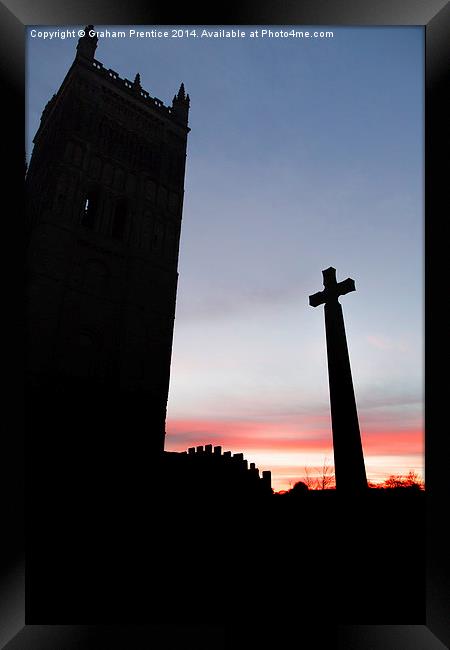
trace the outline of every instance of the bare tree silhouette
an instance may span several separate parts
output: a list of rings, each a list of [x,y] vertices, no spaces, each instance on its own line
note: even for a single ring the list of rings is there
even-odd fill
[[[324,490],[327,489],[331,489],[335,487],[335,478],[334,467],[328,464],[328,461],[325,457],[323,463],[321,470],[319,474],[318,483],[318,489]]]
[[[304,476],[302,480],[310,490],[323,490],[335,488],[335,478],[334,467],[330,465],[326,456],[321,467],[304,467]]]
[[[312,473],[312,468],[305,466],[304,469],[304,474],[303,481],[310,490],[316,489],[317,479]]]
[[[410,470],[407,475],[392,475],[387,478],[381,486],[382,487],[390,489],[401,488],[408,488],[422,490],[424,489],[424,482],[418,473],[414,470]]]

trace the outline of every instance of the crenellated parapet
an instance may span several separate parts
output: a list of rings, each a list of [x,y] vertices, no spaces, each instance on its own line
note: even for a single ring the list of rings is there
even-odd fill
[[[165,106],[164,102],[156,97],[152,97],[147,91],[143,89],[140,83],[140,77],[137,73],[134,83],[126,78],[121,78],[117,72],[109,68],[105,68],[101,62],[95,59],[83,62],[100,76],[112,83],[119,89],[128,93],[129,95],[142,101],[143,105],[155,109],[165,116],[178,121],[183,117],[183,122],[187,124],[187,120],[189,108],[189,96],[184,100],[174,100],[172,107]],[[181,105],[183,108],[182,112],[180,109]]]
[[[152,96],[141,87],[139,72],[136,76],[134,82],[122,77],[114,70],[105,68],[101,62],[94,58],[98,42],[98,37],[93,25],[87,25],[83,31],[83,35],[78,40],[76,57],[75,61],[95,71],[96,73],[115,85],[116,87],[138,99],[146,106],[156,110],[165,116],[182,125],[187,126],[190,102],[189,96],[185,91],[184,83],[181,83],[178,93],[174,96],[171,107],[165,106],[163,102],[157,98]]]
[[[271,471],[263,471],[261,476],[260,471],[253,462],[249,464],[243,453],[233,453],[229,450],[223,451],[221,446],[214,446],[209,444],[189,448],[183,453],[167,453],[177,465],[186,486],[192,482],[202,484],[207,489],[240,493],[244,496],[249,493],[272,494],[271,479]]]

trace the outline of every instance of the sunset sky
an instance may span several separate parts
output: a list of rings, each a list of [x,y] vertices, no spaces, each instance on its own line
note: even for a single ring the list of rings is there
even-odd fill
[[[274,489],[285,489],[303,477],[305,467],[333,463],[323,307],[310,308],[307,296],[322,289],[322,269],[335,266],[338,280],[353,277],[357,290],[342,299],[368,479],[375,481],[413,469],[423,476],[423,190],[424,33],[422,27],[334,28],[334,39],[249,39],[251,28],[245,25],[246,39],[100,39],[95,58],[131,81],[139,71],[143,88],[169,105],[182,80],[191,97],[190,128],[179,266],[179,279],[165,449],[173,451],[210,442],[243,454],[261,469],[271,469]],[[27,32],[27,156],[45,104],[58,89],[74,57],[78,38],[34,39]]]

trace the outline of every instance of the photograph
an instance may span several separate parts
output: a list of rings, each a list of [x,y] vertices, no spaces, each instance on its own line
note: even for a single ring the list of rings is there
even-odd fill
[[[397,604],[385,585],[411,581],[407,609],[419,612],[423,600],[414,587],[419,578],[408,567],[423,549],[423,536],[418,530],[407,547],[380,551],[364,583],[360,585],[360,554],[348,543],[368,534],[371,546],[383,549],[386,535],[403,536],[411,516],[418,529],[423,508],[423,366],[424,30],[420,27],[307,30],[273,28],[175,29],[88,25],[84,27],[29,27],[27,42],[27,155],[26,186],[28,245],[28,369],[34,428],[45,422],[45,432],[31,441],[30,476],[37,545],[31,537],[29,608],[45,612],[43,588],[64,607],[59,572],[49,580],[50,557],[41,576],[42,521],[59,532],[84,549],[86,521],[96,544],[100,538],[109,551],[94,565],[103,589],[114,565],[146,615],[159,620],[166,610],[140,593],[127,558],[123,576],[117,549],[135,551],[134,561],[151,570],[154,555],[168,566],[157,593],[176,583],[184,593],[195,579],[204,580],[209,602],[199,601],[206,621],[218,613],[209,596],[232,586],[226,577],[210,585],[208,571],[190,570],[189,555],[203,553],[206,567],[216,558],[254,570],[287,599],[267,607],[268,612],[287,611],[298,584],[288,585],[285,577],[304,569],[296,554],[310,558],[320,577],[327,545],[300,540],[280,565],[272,560],[296,538],[300,518],[308,529],[324,518],[331,528],[342,524],[346,579],[355,580],[355,592],[370,586],[371,596],[362,607],[387,612]],[[255,530],[253,519],[268,528],[264,570],[254,563]],[[75,565],[77,581],[95,572],[81,551]],[[357,604],[351,591],[340,608],[328,607],[330,614],[349,615]],[[229,607],[232,616],[246,615],[246,602],[236,597]],[[209,544],[204,542],[205,522],[195,508],[208,509]],[[193,532],[183,545],[178,523],[184,520]],[[337,582],[343,579],[328,558],[323,564]],[[245,531],[245,544],[236,549],[233,538]],[[85,599],[86,617],[99,605]],[[191,608],[183,603],[178,615],[190,617]],[[226,518],[221,508],[230,506],[235,512]]]

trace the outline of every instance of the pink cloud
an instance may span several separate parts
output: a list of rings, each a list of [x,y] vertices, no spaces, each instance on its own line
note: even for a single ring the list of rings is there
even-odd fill
[[[179,420],[169,419],[167,423],[166,448],[173,451],[185,450],[187,447],[210,443],[235,450],[267,450],[300,452],[329,450],[331,442],[331,429],[327,426],[302,430],[297,423],[282,421],[278,423],[271,423],[228,420],[203,420],[199,419]],[[365,454],[374,455],[412,454],[423,453],[424,443],[422,430],[418,428],[409,430],[391,428],[387,430],[362,429],[362,437]]]
[[[415,429],[413,430],[395,430],[362,432],[362,438],[365,455],[387,455],[424,454],[424,434],[422,429]]]

